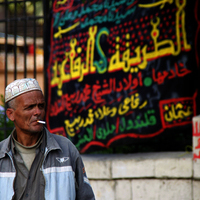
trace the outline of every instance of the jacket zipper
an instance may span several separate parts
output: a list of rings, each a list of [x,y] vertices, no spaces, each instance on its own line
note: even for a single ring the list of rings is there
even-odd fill
[[[13,193],[12,200],[14,197],[14,184],[16,177],[16,170],[13,160],[12,156],[9,152],[5,153],[8,155],[11,161],[13,167],[15,171],[15,177],[13,183]]]
[[[42,173],[44,180],[45,184],[44,191],[44,197],[46,200],[45,193],[46,182],[43,172],[44,167],[43,167],[45,159],[46,159],[46,157],[50,151],[55,150],[57,149],[55,148],[53,149],[49,149],[45,152],[44,156],[40,170]]]

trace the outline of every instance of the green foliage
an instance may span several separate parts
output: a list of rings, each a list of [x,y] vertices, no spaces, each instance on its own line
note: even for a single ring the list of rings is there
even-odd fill
[[[23,14],[24,12],[24,6],[26,10],[26,14],[31,16],[34,12],[36,16],[42,16],[43,14],[43,4],[42,0],[35,0],[34,4],[33,1],[25,1],[27,2],[18,1],[14,2],[13,0],[7,0],[8,4],[7,2],[8,9],[10,14],[15,15]],[[43,19],[39,19],[38,18],[37,23],[43,24]],[[0,0],[0,3],[6,1],[4,0]],[[35,8],[34,6],[35,3]]]
[[[4,138],[5,140],[5,133],[3,129],[5,126],[9,129],[7,130],[6,131],[6,137],[10,134],[13,127],[14,127],[14,123],[6,117],[5,117],[4,113],[5,115],[5,101],[3,95],[0,95],[0,101],[2,105],[0,107],[0,140],[1,142]]]

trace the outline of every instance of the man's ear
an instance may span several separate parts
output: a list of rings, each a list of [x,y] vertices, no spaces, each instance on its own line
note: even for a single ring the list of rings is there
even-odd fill
[[[14,121],[14,109],[10,108],[7,108],[6,113],[8,118],[12,121]]]

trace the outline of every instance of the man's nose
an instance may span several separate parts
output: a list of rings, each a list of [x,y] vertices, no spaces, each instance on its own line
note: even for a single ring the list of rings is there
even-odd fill
[[[40,110],[38,106],[35,106],[34,111],[34,115],[40,115],[41,113],[41,108]]]

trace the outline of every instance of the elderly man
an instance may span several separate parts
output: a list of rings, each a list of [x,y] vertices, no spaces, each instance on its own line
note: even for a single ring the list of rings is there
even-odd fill
[[[7,107],[6,113],[9,119],[14,122],[15,127],[10,136],[0,143],[0,199],[5,200],[25,200],[23,199],[32,200],[94,200],[95,198],[91,187],[87,178],[83,163],[78,151],[75,147],[67,138],[50,133],[44,126],[45,106],[45,102],[43,94],[38,82],[34,79],[25,78],[27,79],[22,79],[16,80],[8,85],[5,92],[5,100]]]

